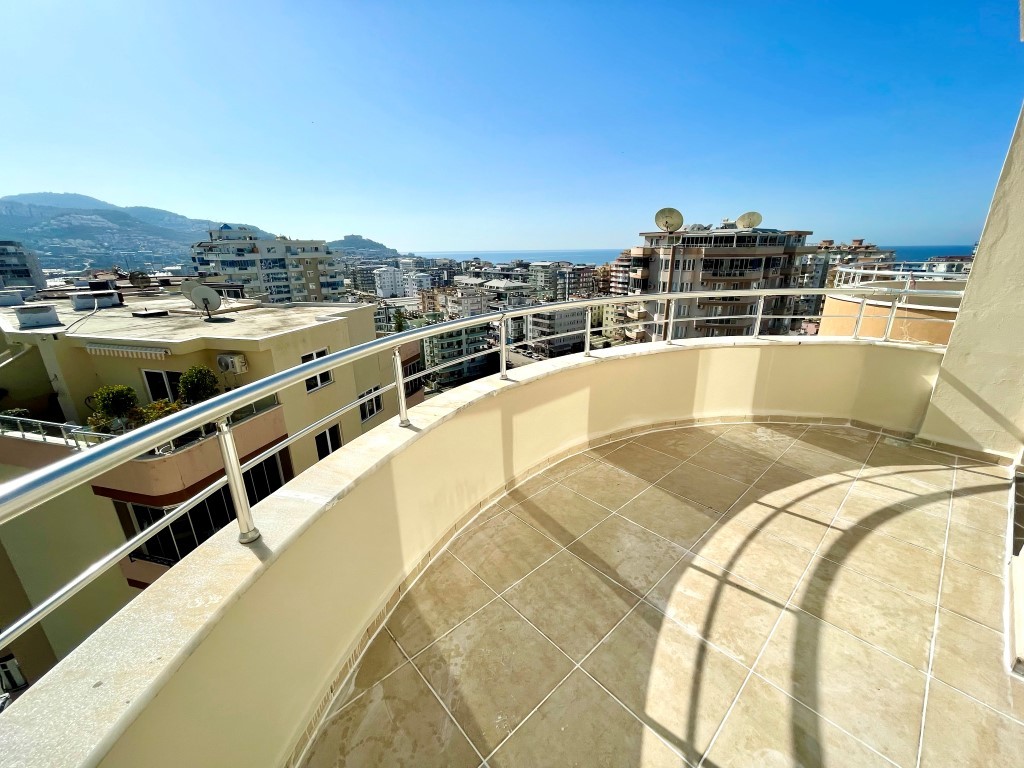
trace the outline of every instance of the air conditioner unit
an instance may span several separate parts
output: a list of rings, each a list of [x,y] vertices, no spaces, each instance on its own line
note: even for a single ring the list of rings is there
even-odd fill
[[[231,353],[227,354],[221,354],[217,356],[217,364],[220,371],[227,373],[242,374],[248,372],[248,367],[246,359],[244,355],[239,353]]]

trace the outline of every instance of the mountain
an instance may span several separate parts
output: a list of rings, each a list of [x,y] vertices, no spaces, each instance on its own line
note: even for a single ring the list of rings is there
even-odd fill
[[[398,257],[398,251],[383,244],[354,234],[344,236],[341,240],[328,241],[328,247],[333,250],[353,255],[367,255],[371,253],[375,255]]]
[[[103,210],[117,209],[117,206],[89,196],[73,193],[60,193],[41,192],[37,193],[27,193],[0,197],[0,201],[16,202],[31,205],[59,208],[65,208],[94,210],[105,209]]]

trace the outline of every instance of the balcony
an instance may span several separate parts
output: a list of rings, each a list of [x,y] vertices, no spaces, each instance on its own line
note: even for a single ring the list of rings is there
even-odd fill
[[[635,267],[630,269],[629,274],[630,279],[637,280],[645,280],[649,274],[649,268],[645,267]]]
[[[331,454],[251,510],[263,536],[243,547],[229,529],[216,534],[105,624],[1,716],[12,755],[31,764],[146,765],[536,765],[569,763],[728,765],[772,755],[811,765],[882,761],[914,765],[921,744],[925,765],[1012,764],[1024,735],[1011,696],[1016,682],[1002,666],[1008,473],[993,454],[917,442],[945,351],[937,345],[829,338],[745,338],[631,345],[544,361],[442,393]],[[349,350],[319,365],[355,363],[381,349],[452,330],[444,324]],[[636,382],[666,382],[665,396],[637,397]],[[229,401],[175,417],[209,420]],[[289,374],[300,381],[315,370],[308,365]],[[247,398],[260,381],[229,396]]]
[[[648,318],[648,313],[646,309],[643,305],[630,305],[625,308],[625,313],[626,317],[632,320],[642,320]]]

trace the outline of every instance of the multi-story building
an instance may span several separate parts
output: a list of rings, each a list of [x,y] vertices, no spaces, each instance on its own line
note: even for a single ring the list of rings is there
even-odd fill
[[[491,346],[491,326],[485,323],[431,337],[423,341],[423,362],[426,369],[432,368],[487,349]],[[454,363],[429,375],[431,387],[436,390],[448,388],[486,375],[496,369],[496,362],[491,359],[496,355],[483,355],[472,359]],[[431,319],[440,320],[436,317]]]
[[[551,301],[565,298],[559,295],[559,271],[573,267],[570,261],[541,261],[531,263],[529,267],[529,282],[534,286],[538,300]]]
[[[0,240],[0,288],[13,289],[20,289],[24,292],[34,292],[46,288],[46,282],[35,253],[23,247],[21,243],[13,241]]]
[[[595,283],[594,276],[595,266],[591,264],[574,264],[559,269],[556,274],[556,288],[555,299],[560,300],[593,296],[595,292]]]
[[[221,390],[233,389],[290,367],[374,339],[373,306],[295,304],[282,307],[248,302],[216,317],[233,321],[209,323],[178,293],[119,300],[113,290],[97,295],[101,307],[76,310],[71,300],[19,303],[7,292],[0,310],[0,359],[3,363],[0,409],[19,416],[0,415],[0,481],[9,480],[76,453],[93,450],[113,436],[84,425],[95,406],[94,394],[101,386],[119,384],[134,388],[141,406],[160,400],[176,401],[182,372],[198,364],[213,370]],[[79,569],[123,543],[223,473],[215,429],[205,427],[134,460],[60,500],[45,504],[42,515],[21,518],[0,528],[0,602],[36,602],[72,578]],[[226,492],[217,492],[82,593],[74,611],[61,613],[22,643],[19,657],[33,677],[77,645],[97,624],[232,519]],[[232,431],[243,459],[269,450],[287,436],[394,380],[393,361],[383,354],[306,380],[231,416]],[[373,398],[271,456],[244,474],[251,502],[255,503],[313,464],[396,413],[394,391]],[[419,361],[418,347],[408,354],[410,366]]]
[[[739,228],[734,221],[726,219],[717,227],[696,224],[676,232],[641,232],[645,244],[625,252],[612,264],[612,293],[619,295],[635,295],[654,292],[702,292],[746,289],[799,288],[803,256],[818,249],[805,243],[810,231],[773,229],[760,227]],[[675,324],[671,338],[753,335],[756,322],[756,301],[742,297],[712,298],[672,301]],[[797,301],[793,296],[765,297],[758,334],[784,334],[799,327],[799,321],[788,317],[797,314]],[[645,302],[643,307],[632,310],[633,320],[649,320],[626,336],[637,340],[667,338],[667,302]],[[627,267],[628,282],[623,290],[623,273]]]
[[[407,297],[418,298],[421,292],[428,290],[434,286],[434,278],[430,273],[424,272],[411,272],[404,275],[404,295]]]
[[[604,295],[610,293],[611,275],[611,264],[606,264],[595,267],[594,272],[594,293],[598,295]]]
[[[375,274],[376,270],[385,266],[384,264],[378,263],[355,264],[352,269],[352,286],[357,292],[375,294],[376,292],[376,285]]]
[[[373,271],[374,281],[374,291],[377,296],[385,298],[394,298],[404,296],[405,290],[402,272],[398,268],[387,266],[383,266]]]
[[[347,294],[340,265],[323,240],[294,240],[286,238],[261,239],[254,230],[243,226],[233,227],[224,223],[220,228],[208,231],[209,239],[191,246],[193,274],[203,278],[221,276],[227,281],[241,283],[250,297],[266,296],[270,303],[340,301]]]
[[[570,309],[557,311],[541,312],[526,317],[526,337],[534,351],[548,357],[555,357],[583,350],[587,309]]]

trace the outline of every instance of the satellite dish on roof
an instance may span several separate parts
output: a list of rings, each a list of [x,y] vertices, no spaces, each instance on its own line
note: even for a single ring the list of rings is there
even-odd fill
[[[683,225],[684,219],[683,215],[677,210],[673,208],[662,208],[655,215],[655,222],[658,227],[664,231],[671,232],[675,232]]]
[[[194,280],[186,279],[181,282],[180,287],[181,294],[187,298],[191,298],[191,292],[201,284]]]
[[[759,212],[751,211],[743,214],[737,218],[736,223],[737,227],[744,229],[758,227],[764,219]]]
[[[208,320],[211,316],[211,313],[221,307],[221,296],[212,288],[208,286],[199,284],[194,287],[191,292],[189,297],[196,308],[207,313]]]
[[[132,271],[129,275],[129,282],[135,287],[140,290],[144,290],[150,287],[152,280],[149,274],[144,271],[140,271]]]

